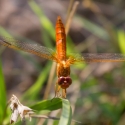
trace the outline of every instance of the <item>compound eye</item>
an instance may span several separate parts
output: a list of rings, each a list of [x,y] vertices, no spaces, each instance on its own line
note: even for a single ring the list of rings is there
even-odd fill
[[[58,80],[58,84],[61,85],[64,83],[65,79],[65,77],[59,77]]]
[[[69,77],[66,77],[66,80],[69,85],[71,85],[72,81],[73,80]]]

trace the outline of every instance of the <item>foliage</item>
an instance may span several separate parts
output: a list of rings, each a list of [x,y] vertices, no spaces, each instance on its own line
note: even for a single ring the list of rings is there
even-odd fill
[[[68,100],[64,99],[59,99],[55,98],[51,100],[50,99],[44,100],[44,92],[46,91],[47,81],[49,78],[49,74],[51,67],[51,62],[47,63],[36,58],[23,52],[17,51],[13,52],[17,58],[22,61],[13,60],[9,61],[10,63],[5,63],[6,59],[5,60],[6,51],[0,45],[0,51],[2,54],[3,70],[7,67],[11,67],[11,72],[3,74],[1,63],[0,66],[0,124],[8,124],[11,113],[8,108],[5,119],[6,101],[6,93],[7,97],[11,96],[8,93],[16,92],[21,98],[21,102],[35,110],[35,113],[48,115],[56,117],[61,119],[56,120],[50,124],[57,125],[68,125],[72,124],[73,117],[84,124],[91,125],[98,125],[102,124],[107,125],[124,125],[125,123],[124,119],[125,101],[125,82],[125,67],[124,63],[119,63],[85,64],[75,65],[71,67],[71,75],[73,83],[67,91],[68,95]],[[90,52],[125,53],[125,31],[123,23],[124,23],[124,7],[125,3],[123,0],[119,1],[112,0],[106,0],[103,2],[96,0],[85,0],[80,2],[80,4],[76,13],[72,21],[71,29],[67,38],[67,49],[68,53],[73,52],[83,53],[84,52]],[[47,14],[48,11],[44,8],[44,1],[41,5],[33,0],[28,0],[27,2],[34,15],[35,15],[40,24],[39,26],[40,34],[39,38],[42,44],[53,49],[55,46],[55,31],[54,26],[56,25],[52,23],[57,14],[62,16],[63,22],[64,21],[63,14],[67,11],[67,6],[62,7],[66,9],[64,11],[60,10],[63,8],[57,6],[58,5],[68,5],[69,1],[64,3],[59,0],[60,4],[56,1],[56,5],[54,8],[56,8],[60,11],[51,11]],[[21,62],[24,66],[27,63],[33,68],[35,69],[33,75],[26,71],[29,67],[24,67],[18,71],[16,69]],[[25,76],[27,77],[31,76],[34,81],[26,86],[22,81],[24,81],[20,78]],[[9,37],[14,37],[2,26],[0,26],[0,34]],[[50,98],[54,97],[54,90],[55,76],[51,82],[51,89],[48,94]],[[31,125],[38,124],[38,119],[34,118],[30,123],[26,119],[26,123]],[[42,123],[45,125],[49,124],[49,120],[47,119]],[[5,89],[4,77],[5,76],[7,88],[7,93]],[[49,0],[48,5],[48,9],[53,4]],[[15,77],[16,84],[12,85],[11,83]],[[25,40],[31,41],[30,38],[21,37]],[[21,122],[17,122],[16,125],[21,125]],[[14,66],[11,66],[11,62],[14,62]],[[9,53],[11,58],[12,55],[12,51]],[[20,79],[21,79],[20,85],[18,84]],[[38,36],[36,34],[36,41]],[[55,18],[54,22],[57,20]],[[77,122],[73,124],[78,124]],[[55,73],[55,70],[52,72]],[[22,90],[19,88],[23,88]],[[25,70],[23,69],[28,68]],[[11,78],[7,77],[10,76]]]
[[[0,123],[1,125],[3,121],[6,114],[6,91],[5,87],[4,78],[2,71],[2,65],[0,60]]]

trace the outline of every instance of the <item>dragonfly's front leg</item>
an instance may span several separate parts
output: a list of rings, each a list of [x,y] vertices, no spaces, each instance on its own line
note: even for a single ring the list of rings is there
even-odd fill
[[[55,97],[59,97],[59,92],[61,88],[61,86],[57,84],[59,83],[57,82],[56,81],[55,90]]]
[[[62,89],[62,98],[66,98],[66,89]]]

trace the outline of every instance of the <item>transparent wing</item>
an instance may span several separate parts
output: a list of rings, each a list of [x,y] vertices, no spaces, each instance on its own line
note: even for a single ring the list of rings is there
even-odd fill
[[[116,53],[82,53],[84,54],[79,55],[81,54],[71,54],[68,56],[69,60],[71,60],[72,63],[81,62],[93,63],[94,62],[121,62],[125,61],[125,55],[124,54]]]
[[[22,50],[36,55],[44,58],[47,59],[55,61],[57,61],[56,55],[54,51],[52,49],[44,47],[45,46],[41,46],[33,43],[20,41],[13,39],[14,38],[2,37],[0,35],[0,44],[1,44],[8,47],[13,49]]]

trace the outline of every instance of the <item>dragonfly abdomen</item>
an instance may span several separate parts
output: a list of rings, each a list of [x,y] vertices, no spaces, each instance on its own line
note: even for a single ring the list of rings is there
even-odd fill
[[[56,27],[56,41],[57,55],[59,60],[64,60],[65,62],[66,58],[66,40],[65,29],[60,17],[57,18]]]

